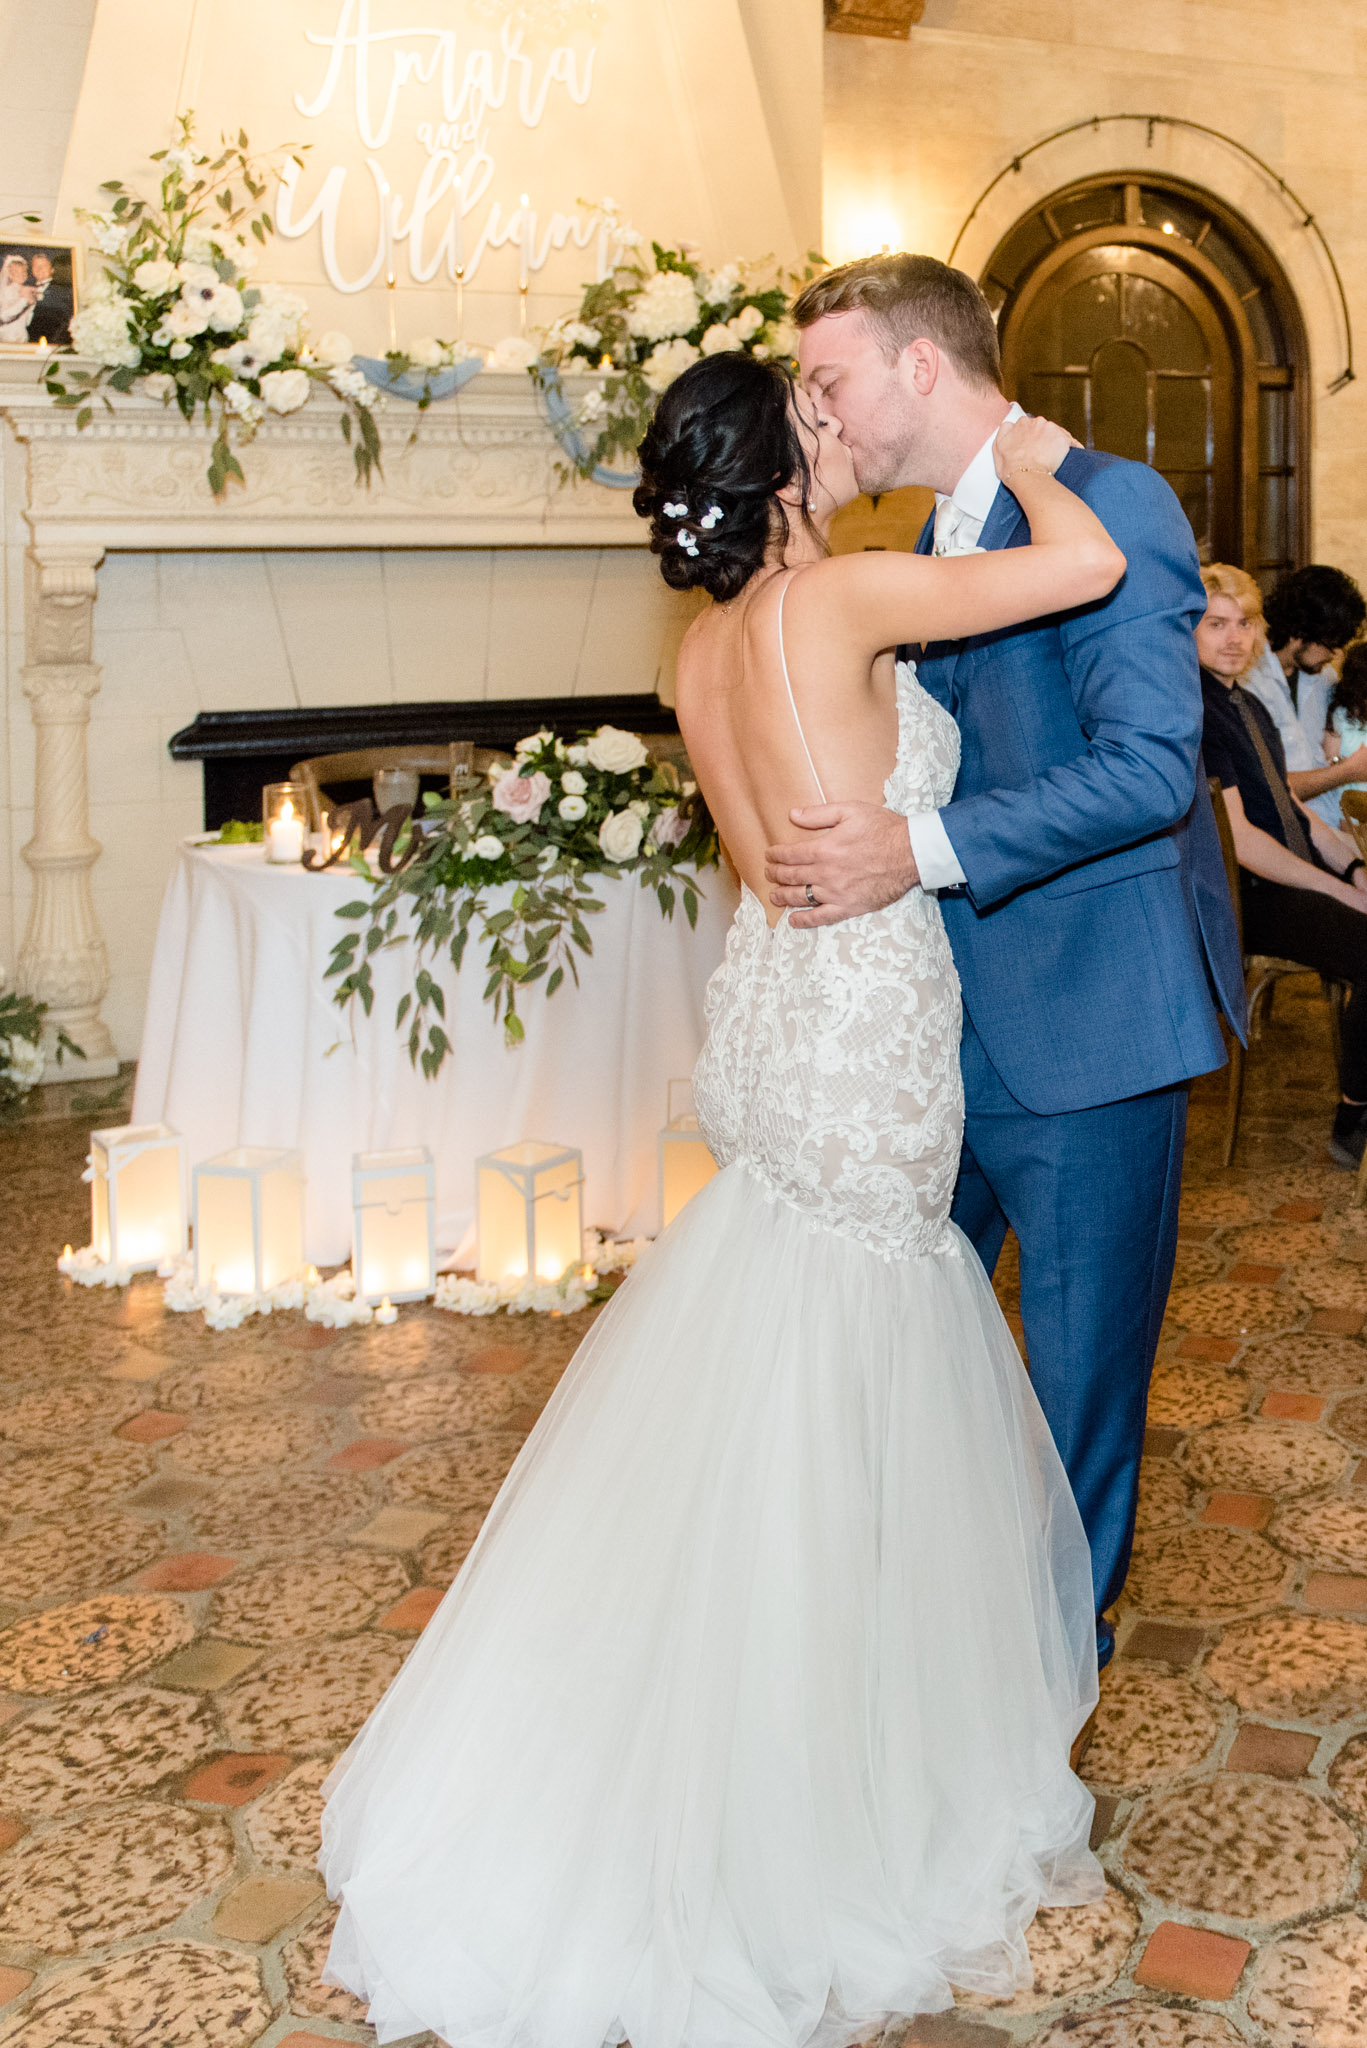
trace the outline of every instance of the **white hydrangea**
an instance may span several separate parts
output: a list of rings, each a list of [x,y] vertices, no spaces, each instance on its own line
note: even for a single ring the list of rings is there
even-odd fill
[[[247,326],[246,343],[264,364],[277,361],[293,343],[294,335],[281,315],[269,308],[257,308],[252,311]]]
[[[310,395],[310,379],[302,369],[286,369],[268,372],[260,380],[261,395],[268,409],[278,414],[286,414],[303,407]]]
[[[697,292],[691,278],[682,272],[666,271],[653,274],[628,310],[627,323],[631,335],[648,340],[663,340],[685,333],[697,324],[700,309]]]
[[[277,284],[265,283],[258,287],[258,310],[252,314],[255,320],[262,311],[271,313],[283,322],[292,340],[296,339],[307,317],[309,307],[305,298]]]
[[[741,286],[741,273],[739,263],[730,263],[702,279],[702,297],[709,304],[724,305]]]
[[[785,318],[775,322],[770,327],[768,337],[769,344],[774,354],[784,357],[795,357],[798,343],[798,330],[793,322]]]
[[[577,345],[592,349],[600,347],[602,340],[601,330],[597,327],[577,320],[572,319],[558,324],[558,336],[569,348]]]
[[[733,330],[731,325],[723,323],[713,323],[703,334],[701,345],[703,356],[710,356],[725,352],[739,350],[743,345],[741,339]]]
[[[139,346],[129,333],[129,308],[126,303],[114,299],[90,301],[74,315],[71,322],[72,341],[77,352],[111,368],[137,366],[141,359]]]
[[[682,337],[657,344],[642,366],[642,373],[649,387],[658,393],[664,391],[686,369],[699,359],[699,351]]]
[[[507,336],[498,342],[487,360],[486,367],[494,371],[526,371],[538,360],[538,350],[532,342],[522,336]]]
[[[732,332],[736,334],[742,342],[748,340],[760,331],[764,324],[764,316],[756,306],[752,304],[745,306],[727,323]]]

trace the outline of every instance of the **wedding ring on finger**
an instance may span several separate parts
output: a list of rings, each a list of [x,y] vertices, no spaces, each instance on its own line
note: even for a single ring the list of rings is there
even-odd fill
[[[804,885],[804,891],[807,905],[814,908],[819,906],[819,901],[814,891],[813,885],[809,882]]]

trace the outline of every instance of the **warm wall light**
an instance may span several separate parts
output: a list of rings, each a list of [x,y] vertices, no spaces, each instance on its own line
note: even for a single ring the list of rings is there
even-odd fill
[[[303,1164],[299,1152],[240,1146],[199,1164],[194,1171],[193,1213],[196,1286],[225,1294],[263,1294],[293,1278],[303,1268]]]
[[[92,1202],[92,1245],[100,1260],[136,1271],[151,1270],[184,1252],[186,1243],[184,1139],[166,1124],[156,1123],[108,1128],[91,1132],[89,1166]]]
[[[691,1198],[714,1177],[718,1169],[715,1161],[700,1133],[690,1080],[671,1080],[668,1086],[667,1121],[658,1138],[661,1226],[665,1229]]]
[[[832,238],[834,259],[840,261],[849,261],[865,256],[890,253],[904,247],[902,225],[889,207],[855,202],[837,216],[839,223]]]
[[[557,1282],[568,1267],[582,1259],[582,1159],[579,1151],[540,1141],[524,1141],[476,1160],[477,1188],[478,1278],[487,1283],[532,1276],[543,1282]]]
[[[435,1289],[435,1176],[433,1159],[425,1147],[353,1154],[353,1272],[357,1296],[367,1302],[415,1301],[429,1296]]]

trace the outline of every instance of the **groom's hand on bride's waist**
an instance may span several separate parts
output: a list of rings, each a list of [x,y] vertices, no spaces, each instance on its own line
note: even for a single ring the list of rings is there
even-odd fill
[[[790,909],[790,924],[795,927],[824,926],[881,909],[906,894],[920,879],[909,842],[906,817],[871,802],[852,801],[796,808],[788,815],[802,833],[798,840],[766,849],[766,872],[773,904]]]

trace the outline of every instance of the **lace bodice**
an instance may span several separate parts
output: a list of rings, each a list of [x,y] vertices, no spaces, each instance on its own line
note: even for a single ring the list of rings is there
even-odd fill
[[[794,930],[785,917],[771,930],[757,897],[745,890],[707,1000],[708,1035],[693,1078],[701,1128],[720,1165],[745,1162],[773,1196],[808,1212],[813,1224],[857,1239],[889,1259],[942,1249],[959,1156],[963,1109],[958,1057],[961,1018],[959,988],[937,901],[918,890],[884,910],[827,928]],[[953,720],[918,683],[913,663],[897,663],[898,755],[884,793],[888,806],[908,816],[947,803],[957,774],[960,738]]]

